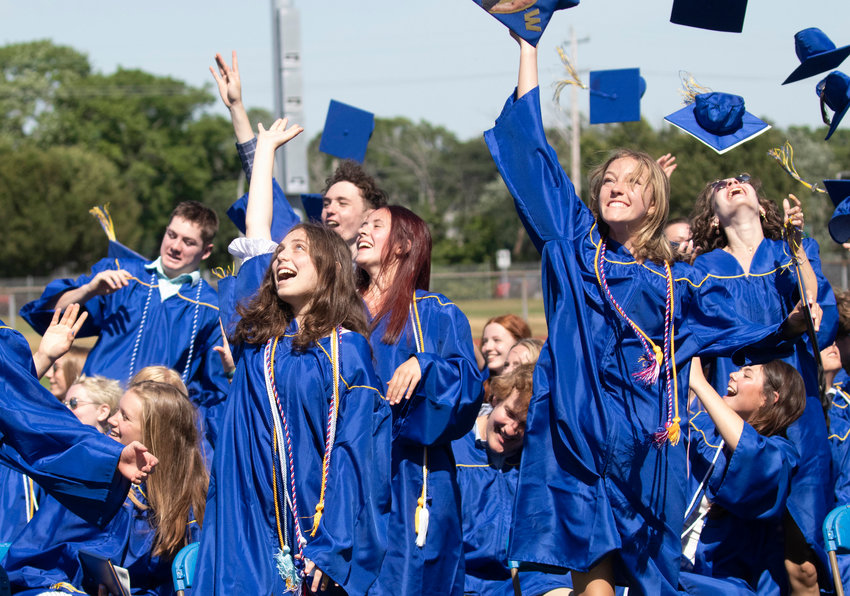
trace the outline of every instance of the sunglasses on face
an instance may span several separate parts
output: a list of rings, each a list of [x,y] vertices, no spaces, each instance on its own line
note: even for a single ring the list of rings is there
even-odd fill
[[[711,183],[711,185],[713,192],[716,192],[727,187],[731,182],[736,181],[742,184],[751,182],[751,175],[744,173],[736,176],[732,178],[717,180]]]
[[[76,410],[79,406],[94,403],[90,401],[79,400],[75,397],[65,400],[64,404],[72,410]]]

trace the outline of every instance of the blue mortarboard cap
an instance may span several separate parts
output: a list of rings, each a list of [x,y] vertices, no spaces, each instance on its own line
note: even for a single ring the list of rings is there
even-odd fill
[[[322,194],[310,193],[308,194],[300,194],[301,201],[308,220],[309,221],[317,223],[321,222],[321,216],[323,208],[324,197]]]
[[[834,71],[816,85],[816,91],[821,100],[821,109],[824,120],[830,127],[825,140],[829,140],[850,106],[850,77],[839,71]],[[824,106],[829,107],[834,113],[831,119],[827,121],[826,113]]]
[[[830,235],[837,243],[841,244],[850,241],[850,179],[831,179],[823,181],[830,198],[836,207],[828,225]]]
[[[373,113],[331,99],[320,143],[319,150],[326,153],[342,159],[351,159],[360,163],[364,161],[369,141],[375,127],[375,119]]]
[[[112,259],[137,260],[148,262],[149,260],[135,251],[129,248],[116,240],[109,240],[108,245],[107,256]]]
[[[277,182],[273,178],[273,216],[271,230],[271,237],[274,242],[280,242],[292,227],[301,221],[288,203],[287,198]],[[247,193],[235,202],[227,211],[228,216],[241,233],[246,234],[245,216],[248,199]]]
[[[739,96],[725,93],[712,92],[697,95],[693,103],[665,117],[667,121],[714,149],[718,154],[722,154],[770,129],[769,125],[746,111],[743,98]]]
[[[611,70],[591,71],[589,77],[590,103],[590,123],[592,124],[640,121],[640,100],[646,88],[646,84],[641,76],[638,68]]]
[[[558,10],[571,8],[579,4],[579,0],[475,0],[473,1],[530,44],[536,46],[554,12]]]
[[[833,240],[840,244],[850,241],[850,196],[844,200],[836,207],[832,216],[828,224],[829,233]]]
[[[674,0],[670,21],[675,24],[717,31],[741,33],[743,26],[747,4],[747,0]]]
[[[836,207],[847,198],[850,198],[850,179],[825,179],[823,182],[825,188],[831,200]]]
[[[783,84],[794,82],[837,68],[850,54],[850,45],[839,48],[818,28],[808,28],[795,33],[795,51],[801,63],[786,79]]]

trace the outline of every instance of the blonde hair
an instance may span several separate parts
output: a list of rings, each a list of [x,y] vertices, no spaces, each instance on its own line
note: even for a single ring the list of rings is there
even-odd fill
[[[105,405],[109,406],[109,416],[102,422],[98,422],[100,430],[105,433],[109,432],[110,426],[107,421],[118,410],[118,406],[123,390],[119,381],[98,375],[88,376],[83,374],[76,378],[69,386],[79,385],[84,389],[86,397],[94,406]]]
[[[146,381],[150,381],[168,384],[179,390],[184,396],[188,396],[188,390],[179,373],[173,369],[160,365],[153,365],[142,368],[131,380],[129,384],[131,386]]]
[[[156,533],[153,550],[154,555],[173,555],[187,543],[186,526],[192,513],[200,528],[203,522],[209,478],[200,449],[200,437],[197,427],[195,406],[172,384],[150,381],[132,384],[127,391],[138,397],[142,405],[141,428],[141,440],[160,461],[156,471],[146,482],[148,503],[153,514],[151,523]]]
[[[601,217],[599,205],[599,197],[605,174],[613,162],[622,159],[634,159],[638,165],[631,174],[629,182],[634,184],[643,180],[645,187],[644,194],[648,199],[648,210],[635,234],[631,252],[635,258],[641,261],[648,260],[659,263],[672,261],[674,257],[672,249],[663,232],[669,213],[669,181],[663,170],[653,158],[644,152],[627,149],[618,149],[602,164],[594,169],[590,175],[590,201],[589,206],[598,223],[600,235],[606,237],[609,233],[609,226]]]

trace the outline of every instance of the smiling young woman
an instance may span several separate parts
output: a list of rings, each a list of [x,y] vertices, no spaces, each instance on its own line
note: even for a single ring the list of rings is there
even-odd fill
[[[589,210],[578,197],[545,136],[540,109],[536,48],[520,40],[520,66],[516,93],[509,98],[493,129],[484,133],[486,141],[530,237],[542,255],[549,339],[537,365],[535,394],[531,402],[516,501],[516,517],[524,521],[512,529],[508,553],[512,559],[571,569],[576,593],[614,594],[614,584],[629,585],[651,594],[677,592],[685,497],[686,451],[680,427],[687,423],[686,402],[688,380],[679,368],[696,354],[727,354],[759,342],[774,346],[784,335],[802,332],[802,316],[796,311],[784,327],[755,325],[741,318],[714,281],[682,262],[675,262],[663,229],[669,205],[669,184],[662,166],[642,151],[618,150],[591,174]]]

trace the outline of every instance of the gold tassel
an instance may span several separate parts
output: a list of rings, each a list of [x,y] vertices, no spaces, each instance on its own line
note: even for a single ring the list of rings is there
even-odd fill
[[[568,78],[562,79],[555,83],[554,101],[559,103],[562,90],[570,85],[574,85],[582,89],[587,89],[587,85],[581,82],[578,73],[563,48],[558,46],[557,51],[568,76]]]
[[[712,90],[699,84],[691,73],[681,70],[679,74],[682,81],[682,88],[680,91],[685,105],[694,104],[696,96],[705,93],[710,93]]]
[[[311,538],[315,536],[318,529],[319,524],[322,517],[323,508],[324,508],[323,502],[319,502],[316,507],[316,512],[313,517],[313,527],[310,533]]]
[[[678,444],[680,437],[681,432],[680,429],[680,417],[675,417],[672,422],[668,429],[668,437],[670,444],[674,446]]]
[[[232,263],[225,268],[220,266],[213,268],[210,272],[218,279],[223,279],[226,277],[234,275],[235,268],[235,264]]]
[[[812,184],[807,182],[801,178],[797,172],[793,162],[793,148],[787,139],[783,147],[772,148],[768,151],[768,155],[776,160],[780,165],[784,171],[807,188],[815,192],[826,193],[825,189],[819,187],[818,183]]]
[[[109,212],[109,204],[92,207],[88,212],[97,219],[110,241],[116,241],[116,237],[114,223]]]

